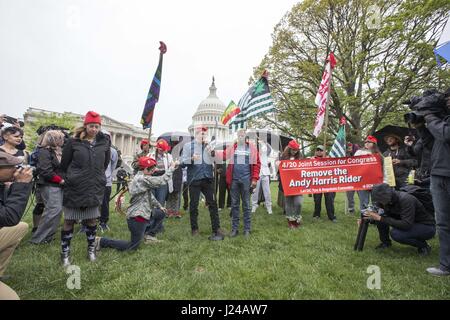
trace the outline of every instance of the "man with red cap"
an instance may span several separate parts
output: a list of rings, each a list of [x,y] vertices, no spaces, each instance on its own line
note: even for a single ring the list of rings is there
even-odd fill
[[[373,154],[379,154],[381,157],[381,153],[378,147],[378,140],[373,136],[370,135],[365,138],[364,148],[361,148],[355,152],[354,156],[357,156]],[[359,190],[357,192],[360,202],[360,207],[361,215],[364,210],[368,207],[370,200],[370,194],[371,196],[370,190]]]
[[[246,136],[246,131],[242,129],[237,132],[237,141],[232,147],[228,148],[221,154],[218,152],[215,154],[223,160],[230,159],[226,172],[226,178],[227,184],[230,190],[231,200],[232,230],[230,236],[235,238],[238,234],[240,209],[240,201],[242,200],[244,227],[244,236],[249,238],[251,230],[251,209],[250,200],[251,194],[255,188],[259,179],[259,173],[261,165],[259,154],[256,147],[247,141]]]
[[[199,234],[198,221],[198,208],[200,193],[204,194],[210,215],[211,220],[212,234],[208,239],[214,241],[223,240],[224,236],[220,229],[220,219],[218,213],[218,209],[216,200],[214,196],[214,186],[213,167],[214,161],[213,156],[214,152],[207,142],[207,127],[200,126],[195,128],[195,138],[191,143],[187,143],[183,146],[182,159],[183,167],[187,167],[187,184],[189,187],[190,209],[190,218],[192,235],[195,236]]]
[[[131,197],[129,206],[126,214],[128,227],[131,235],[130,241],[112,239],[101,237],[95,238],[95,247],[97,252],[102,248],[114,248],[120,251],[130,250],[134,250],[138,248],[143,238],[146,244],[157,243],[161,241],[156,238],[156,234],[165,217],[165,209],[156,199],[153,194],[152,190],[164,184],[171,180],[174,169],[178,166],[178,162],[172,162],[163,175],[159,176],[154,176],[157,164],[154,158],[147,157],[142,157],[138,159],[139,171],[135,176],[130,184],[129,191]],[[154,223],[150,224],[151,220]]]
[[[138,172],[139,168],[139,162],[138,164],[139,158],[146,156],[149,156],[150,152],[150,147],[151,147],[150,143],[148,139],[142,139],[140,143],[140,146],[141,152],[136,154],[132,162],[131,166],[133,169],[135,174]]]

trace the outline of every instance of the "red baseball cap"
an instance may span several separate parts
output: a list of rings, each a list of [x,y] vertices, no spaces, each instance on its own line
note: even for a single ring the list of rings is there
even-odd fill
[[[140,146],[142,150],[142,146],[145,145],[149,144],[149,141],[147,139],[143,139],[142,141],[141,139]]]
[[[93,111],[88,111],[86,115],[85,116],[84,121],[84,125],[91,123],[96,123],[101,125],[101,118],[99,114]]]
[[[376,144],[377,144],[377,140],[374,136],[368,135],[365,141],[366,142],[370,142]]]
[[[163,139],[159,139],[156,144],[156,148],[160,149],[165,152],[166,152],[170,151],[170,147],[167,141]]]
[[[288,144],[289,147],[294,150],[298,150],[300,149],[300,145],[293,139],[294,140],[291,140]]]
[[[156,162],[153,158],[149,157],[140,157],[138,161],[139,166],[141,169],[145,169],[151,167],[156,166],[157,163]]]

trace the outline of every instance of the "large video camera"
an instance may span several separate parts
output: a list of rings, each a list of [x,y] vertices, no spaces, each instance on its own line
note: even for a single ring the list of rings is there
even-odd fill
[[[409,124],[418,124],[425,123],[424,113],[431,114],[436,114],[441,116],[445,116],[448,114],[448,110],[446,106],[446,97],[448,96],[448,92],[444,94],[435,89],[425,90],[422,96],[416,96],[412,97],[408,100],[404,101],[403,104],[408,105],[411,110],[411,112],[406,113],[404,116],[404,121]]]
[[[10,124],[15,125],[17,123],[19,123],[20,127],[24,127],[24,122],[22,121],[20,121],[16,118],[10,116],[4,115],[3,118],[4,121]]]

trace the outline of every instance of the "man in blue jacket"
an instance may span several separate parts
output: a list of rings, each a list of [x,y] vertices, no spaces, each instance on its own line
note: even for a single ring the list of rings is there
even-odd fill
[[[212,234],[209,239],[215,241],[224,239],[224,235],[220,230],[220,222],[216,200],[214,196],[213,157],[214,152],[208,144],[206,140],[207,136],[207,127],[199,127],[195,129],[195,140],[190,143],[184,145],[182,155],[182,163],[183,167],[187,167],[187,184],[189,187],[190,209],[190,218],[192,234],[194,236],[199,235],[198,222],[198,208],[200,193],[204,194],[211,218]]]

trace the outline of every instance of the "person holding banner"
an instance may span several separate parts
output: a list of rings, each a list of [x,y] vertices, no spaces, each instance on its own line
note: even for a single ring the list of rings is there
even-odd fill
[[[303,201],[303,195],[296,195],[294,196],[285,196],[285,208],[288,225],[289,229],[295,229],[299,227],[302,219],[301,212]],[[281,156],[281,160],[297,160],[303,158],[300,149],[300,145],[295,140],[291,140],[284,150]]]
[[[394,134],[388,134],[384,137],[384,141],[388,144],[388,148],[383,154],[384,157],[391,157],[393,166],[395,179],[396,183],[396,189],[398,190],[407,184],[408,175],[411,169],[417,167],[417,160],[409,156],[404,147],[400,146],[401,141],[400,137]]]
[[[325,199],[325,203],[328,219],[335,223],[337,222],[335,214],[334,201],[336,193],[334,192],[330,192],[328,193],[318,193],[313,195],[315,206],[314,215],[313,213],[313,218],[320,219],[321,208],[322,196],[323,195]],[[325,146],[319,145],[316,149],[314,159],[326,158],[325,151]]]
[[[365,140],[364,146],[365,147],[360,149],[355,152],[354,156],[359,156],[364,155],[375,154],[377,153],[381,155],[381,153],[378,146],[378,140],[373,136],[369,135]],[[360,211],[362,212],[368,207],[370,200],[370,191],[368,190],[361,190],[357,192],[360,202]]]

